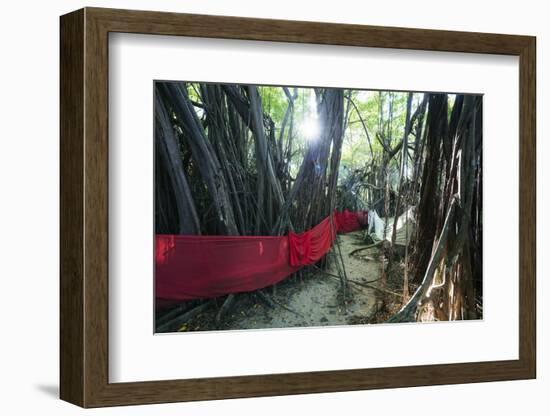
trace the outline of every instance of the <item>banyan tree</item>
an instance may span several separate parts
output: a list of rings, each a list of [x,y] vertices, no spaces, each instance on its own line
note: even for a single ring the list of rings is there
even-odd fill
[[[326,250],[309,263],[288,265],[289,276],[324,274],[338,280],[342,307],[355,293],[348,285],[374,288],[378,301],[378,310],[391,311],[381,320],[392,322],[474,319],[481,317],[482,281],[482,97],[473,95],[434,93],[408,93],[326,88],[275,87],[187,82],[156,82],[155,87],[155,231],[158,235],[246,237],[310,238],[308,232],[326,221],[330,235]],[[217,323],[222,321],[241,292],[231,291],[213,299],[188,299],[162,312],[157,327],[168,328],[213,307]],[[366,283],[349,279],[346,272],[348,258],[360,251],[374,248],[378,255],[369,259],[380,263],[380,277]],[[350,253],[343,252],[336,234],[346,228],[342,221],[354,212],[363,245]],[[252,291],[264,302],[285,308],[285,301],[267,287],[258,287]]]

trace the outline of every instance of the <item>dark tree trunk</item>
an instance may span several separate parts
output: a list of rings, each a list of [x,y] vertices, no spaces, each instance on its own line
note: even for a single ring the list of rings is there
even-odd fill
[[[155,140],[157,144],[158,156],[157,163],[159,164],[158,169],[164,171],[170,180],[170,184],[176,207],[177,229],[168,229],[162,230],[166,233],[193,234],[200,234],[200,224],[193,199],[185,174],[183,167],[177,138],[164,105],[160,100],[157,93],[155,93]],[[165,205],[166,201],[157,194],[156,206],[161,210],[171,209]]]
[[[441,157],[441,142],[447,128],[447,104],[448,98],[446,94],[430,94],[428,105],[427,127],[426,154],[423,168],[418,211],[416,245],[416,262],[413,267],[413,280],[418,283],[418,279],[424,274],[432,254],[433,244],[436,235],[438,204],[440,194],[439,189],[439,177],[438,173]]]
[[[190,101],[184,84],[163,82],[158,84],[158,88],[161,94],[163,101],[169,103],[169,106],[176,116],[193,153],[193,159],[196,163],[209,192],[217,215],[217,220],[222,234],[233,235],[239,235],[231,202],[229,187],[225,179],[220,163],[199,119]]]

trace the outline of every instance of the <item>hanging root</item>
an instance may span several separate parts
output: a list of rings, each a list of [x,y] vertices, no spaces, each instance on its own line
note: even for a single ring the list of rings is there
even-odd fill
[[[459,199],[458,196],[454,196],[448,210],[442,231],[439,238],[434,252],[429,262],[428,267],[424,276],[422,283],[408,302],[400,311],[389,319],[387,323],[404,322],[416,322],[418,309],[432,285],[435,272],[441,261],[447,241],[448,234]]]
[[[255,292],[260,299],[262,300],[271,307],[275,307],[278,306],[300,317],[306,319],[303,315],[296,311],[288,307],[282,303],[273,298],[271,298],[260,290],[259,290]]]
[[[163,332],[169,332],[173,331],[183,324],[187,322],[207,309],[215,302],[211,301],[208,301],[192,309],[173,319],[165,318],[165,322],[156,328],[156,332],[162,333]]]
[[[216,315],[215,321],[218,326],[220,324],[223,317],[223,316],[232,305],[234,302],[236,296],[235,294],[231,294],[227,296],[227,297]]]
[[[161,326],[182,314],[193,309],[197,306],[197,302],[184,302],[176,307],[172,309],[172,310],[156,319],[156,326],[157,328]]]
[[[384,240],[380,240],[380,241],[370,245],[354,250],[347,255],[352,256],[358,253],[359,252],[370,249],[376,247],[380,245],[384,242]]]

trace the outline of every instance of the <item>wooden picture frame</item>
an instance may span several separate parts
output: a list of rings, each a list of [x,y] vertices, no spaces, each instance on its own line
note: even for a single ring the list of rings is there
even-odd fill
[[[61,145],[60,348],[60,395],[62,399],[83,407],[92,407],[310,393],[523,379],[536,378],[536,273],[536,144],[535,140],[536,116],[535,62],[536,42],[534,37],[522,36],[336,24],[92,8],[85,8],[63,16],[60,21],[61,107],[60,134]],[[304,43],[509,55],[518,56],[520,71],[519,112],[520,128],[519,157],[520,163],[519,198],[519,359],[515,360],[377,368],[315,372],[125,383],[109,383],[108,374],[108,46],[109,32]]]

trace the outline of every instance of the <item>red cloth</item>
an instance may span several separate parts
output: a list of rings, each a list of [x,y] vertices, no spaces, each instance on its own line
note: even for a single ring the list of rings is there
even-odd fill
[[[229,294],[257,290],[277,283],[304,266],[316,263],[330,250],[335,237],[335,232],[349,232],[360,228],[357,214],[345,210],[343,214],[335,212],[332,232],[330,216],[326,218],[310,230],[299,234],[291,233],[287,236],[276,237],[268,236],[207,236],[185,235],[156,235],[155,254],[155,295],[158,304],[169,304],[174,302],[203,298],[212,298]]]
[[[357,217],[360,227],[365,228],[368,226],[368,211],[366,210],[362,210],[364,211],[360,211],[356,212]]]
[[[361,228],[361,226],[366,226],[367,224],[368,216],[367,211],[349,212],[351,211],[345,210],[342,212],[336,212],[334,213],[336,225],[339,232],[344,233],[352,232]]]
[[[166,235],[156,235],[156,250],[155,291],[157,299],[165,301],[181,301],[200,298],[212,298],[228,294],[255,290],[272,285],[280,281],[298,269],[290,265],[289,254],[288,237],[199,236]]]
[[[331,218],[327,217],[317,225],[308,231],[298,234],[290,232],[288,236],[289,241],[290,261],[290,266],[303,266],[313,264],[317,262],[329,251],[336,236],[335,227],[331,233]]]

